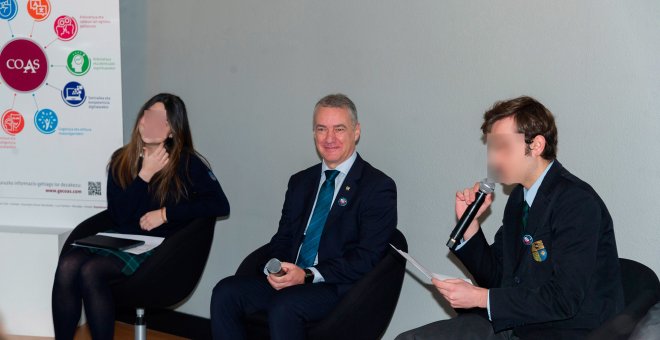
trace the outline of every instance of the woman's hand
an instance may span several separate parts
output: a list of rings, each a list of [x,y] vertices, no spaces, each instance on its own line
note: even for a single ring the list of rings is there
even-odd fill
[[[147,213],[141,217],[139,222],[141,230],[150,231],[158,227],[167,222],[166,219],[163,209],[154,210]]]
[[[164,143],[160,143],[153,151],[150,151],[150,148],[143,148],[143,156],[142,167],[138,175],[141,178],[146,182],[149,182],[154,175],[165,167],[165,166],[169,161],[169,155],[164,146]]]

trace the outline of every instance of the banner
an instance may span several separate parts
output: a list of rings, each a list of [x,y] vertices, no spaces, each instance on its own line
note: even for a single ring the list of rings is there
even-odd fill
[[[122,145],[122,115],[119,8],[118,0],[71,1],[53,0],[0,0],[0,113],[0,226],[73,227],[80,221],[106,208],[106,167],[112,152]]]

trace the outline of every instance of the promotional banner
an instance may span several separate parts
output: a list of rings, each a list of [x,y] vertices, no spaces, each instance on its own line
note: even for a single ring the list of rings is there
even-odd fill
[[[0,226],[73,227],[82,220],[106,208],[106,167],[112,152],[122,145],[122,116],[119,9],[118,0],[87,0],[83,1],[45,0],[0,0],[0,113]]]

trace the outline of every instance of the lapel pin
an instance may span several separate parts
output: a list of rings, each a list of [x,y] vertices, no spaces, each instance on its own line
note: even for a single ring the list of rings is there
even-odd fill
[[[528,234],[527,234],[523,236],[522,239],[524,245],[528,246],[532,244],[533,240],[532,236]]]
[[[348,202],[348,200],[344,197],[342,197],[338,199],[338,204],[341,206],[346,206]]]
[[[351,187],[350,189],[350,186],[347,185],[345,188],[346,191],[350,191]]]

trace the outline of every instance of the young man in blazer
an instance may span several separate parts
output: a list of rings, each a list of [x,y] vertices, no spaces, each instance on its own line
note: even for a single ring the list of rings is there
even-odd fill
[[[336,94],[323,97],[314,108],[313,128],[316,150],[322,159],[321,163],[293,175],[289,181],[278,230],[269,243],[271,257],[281,260],[284,275],[267,274],[264,262],[264,273],[258,273],[254,276],[231,276],[220,281],[213,290],[211,306],[211,320],[214,339],[241,339],[246,336],[242,319],[245,315],[266,310],[272,339],[305,339],[305,322],[321,320],[334,308],[343,295],[358,280],[371,270],[384,256],[390,238],[397,224],[396,186],[392,179],[363,160],[355,151],[360,135],[360,128],[354,103],[346,95]]]
[[[476,218],[466,231],[462,242],[454,253],[476,279],[477,287],[458,279],[432,280],[435,286],[453,308],[474,309],[452,319],[436,322],[400,335],[397,339],[512,339],[519,338],[554,339],[580,339],[622,309],[623,297],[613,223],[606,206],[591,186],[573,175],[556,160],[557,130],[552,113],[531,97],[520,97],[496,103],[484,116],[482,128],[488,147],[489,166],[495,170],[504,184],[515,184],[505,208],[502,225],[496,234],[492,245],[488,244]],[[455,206],[458,218],[475,199],[477,185],[456,193]],[[491,204],[493,194],[489,194],[477,215],[481,215]]]

